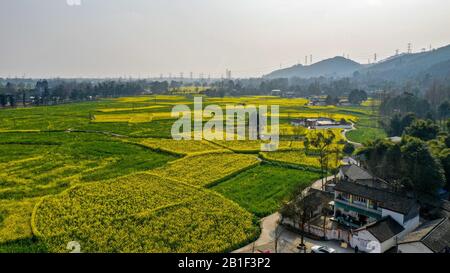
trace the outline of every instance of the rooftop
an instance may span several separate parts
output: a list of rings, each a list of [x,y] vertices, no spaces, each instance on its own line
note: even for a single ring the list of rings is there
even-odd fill
[[[354,181],[359,180],[371,180],[375,177],[372,175],[366,170],[356,165],[351,164],[353,165],[346,165],[341,167],[341,170],[345,176],[349,179]]]
[[[356,230],[357,231],[366,230],[369,232],[381,243],[386,241],[398,234],[402,232],[404,229],[401,225],[396,222],[392,217],[388,216],[389,217],[385,217],[380,220],[373,223],[367,225]]]
[[[404,215],[417,214],[419,209],[418,203],[414,200],[392,192],[371,186],[344,180],[337,183],[335,187],[335,191],[350,193],[350,194],[359,196],[379,203],[380,207],[404,214]]]
[[[434,252],[439,253],[444,251],[446,247],[450,247],[450,221],[448,218],[444,218],[425,223],[399,241],[399,244],[403,244],[415,242],[421,242]]]
[[[362,197],[379,203],[380,207],[404,214],[408,216],[413,216],[417,214],[419,209],[417,201],[394,191],[392,187],[385,181],[374,176],[366,170],[356,165],[346,165],[341,167],[341,170],[345,178],[336,184],[335,189],[337,191],[343,192]]]

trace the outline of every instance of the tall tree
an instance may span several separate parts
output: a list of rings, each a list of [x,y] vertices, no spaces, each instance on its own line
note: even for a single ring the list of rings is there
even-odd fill
[[[418,138],[424,141],[428,141],[436,138],[438,133],[439,133],[439,126],[430,120],[416,120],[410,126],[405,129],[405,134]]]
[[[402,169],[403,183],[420,194],[423,193],[435,194],[440,187],[444,186],[445,180],[444,171],[439,161],[433,157],[428,147],[424,141],[416,138],[412,138],[401,147],[402,157]]]
[[[327,130],[325,133],[321,132],[315,133],[310,136],[309,144],[313,147],[318,151],[319,155],[319,160],[321,167],[322,190],[324,186],[324,179],[328,172],[328,168],[329,158],[332,153],[332,144],[336,137],[332,130]]]

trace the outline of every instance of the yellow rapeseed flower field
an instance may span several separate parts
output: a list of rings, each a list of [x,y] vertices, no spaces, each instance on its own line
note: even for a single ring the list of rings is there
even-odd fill
[[[210,186],[236,173],[257,165],[261,162],[255,155],[251,155],[228,153],[209,153],[207,154],[190,156],[171,162],[165,166],[151,171],[151,173],[161,177],[183,182],[193,185],[200,186]]]
[[[253,216],[233,202],[212,191],[188,185],[149,174],[142,173],[124,177],[114,181],[92,183],[75,187],[57,196],[44,198],[35,208],[32,219],[33,233],[46,244],[51,252],[66,252],[67,242],[75,241],[80,244],[82,252],[138,252],[142,253],[169,252],[223,252],[230,251],[244,242],[256,238],[258,231],[253,222]]]

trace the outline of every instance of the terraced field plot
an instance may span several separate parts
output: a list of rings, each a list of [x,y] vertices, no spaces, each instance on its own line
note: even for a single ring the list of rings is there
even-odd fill
[[[236,154],[230,152],[226,153],[210,153],[202,155],[190,156],[172,162],[163,167],[151,171],[151,173],[161,177],[187,183],[191,185],[200,186],[209,186],[219,182],[235,174],[259,164],[260,162],[256,156],[252,155]]]
[[[185,155],[203,153],[215,151],[222,150],[222,148],[210,142],[206,141],[175,140],[172,139],[145,139],[139,142],[139,143],[145,146],[150,148],[180,155]]]
[[[265,152],[261,152],[260,156],[264,159],[271,161],[307,167],[311,167],[315,169],[320,169],[320,161],[319,156],[315,155],[306,154],[304,150],[296,150],[292,151],[285,151]],[[336,167],[339,162],[334,155],[330,155],[328,164],[331,169]]]
[[[167,180],[148,174],[138,174],[122,178],[116,181],[96,183],[74,188],[61,195],[44,199],[37,207],[33,220],[34,231],[41,240],[45,241],[52,252],[65,252],[67,242],[74,240],[80,242],[83,251],[90,252],[218,252],[229,251],[246,241],[254,239],[258,232],[252,215],[234,203],[210,191]]]

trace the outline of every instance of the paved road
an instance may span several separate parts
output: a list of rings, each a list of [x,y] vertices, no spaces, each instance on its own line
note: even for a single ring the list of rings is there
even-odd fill
[[[275,251],[275,232],[278,222],[280,216],[278,212],[262,219],[261,222],[262,229],[261,236],[255,242],[237,250],[233,251],[233,253],[250,253],[265,252],[276,253],[274,252],[283,253],[297,253],[301,252],[297,248],[301,241],[301,236],[282,227],[278,231],[280,235],[278,242],[277,251]],[[339,253],[351,253],[354,251],[349,248],[344,248],[340,246],[339,242],[335,241],[318,241],[305,237],[304,236],[304,241],[307,248],[306,252],[309,253],[312,246],[317,245],[326,246],[334,249]]]

